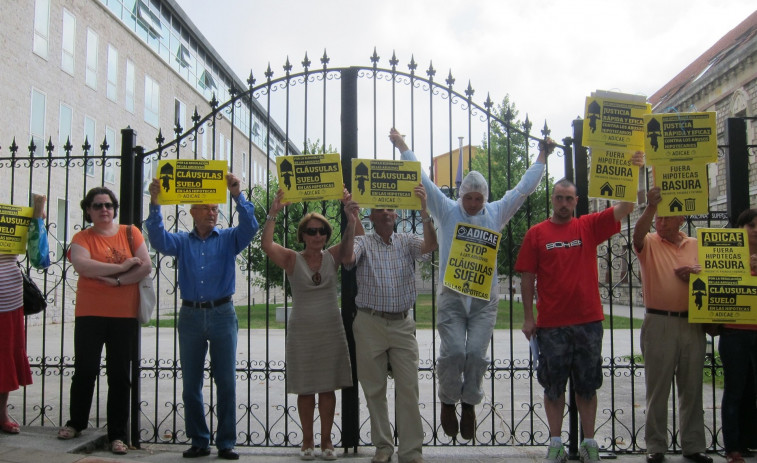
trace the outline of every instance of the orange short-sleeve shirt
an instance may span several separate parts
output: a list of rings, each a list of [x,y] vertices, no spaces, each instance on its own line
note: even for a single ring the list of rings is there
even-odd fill
[[[96,279],[88,278],[80,275],[78,280],[75,312],[75,316],[93,316],[123,318],[136,318],[139,301],[139,288],[137,283],[115,287],[109,286]],[[120,225],[118,233],[110,237],[103,236],[88,228],[77,233],[72,239],[72,244],[76,244],[88,250],[92,259],[102,262],[115,263],[120,263],[133,256],[129,246],[126,230],[127,225]],[[132,232],[135,250],[145,241],[138,229],[132,225]]]

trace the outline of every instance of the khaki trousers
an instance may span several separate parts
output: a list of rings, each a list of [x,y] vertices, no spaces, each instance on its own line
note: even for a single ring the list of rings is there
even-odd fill
[[[357,374],[365,396],[370,415],[371,431],[371,439],[378,452],[391,455],[394,449],[392,428],[389,418],[387,395],[387,365],[391,364],[395,389],[395,407],[397,430],[399,441],[398,458],[400,463],[410,461],[422,455],[423,433],[419,404],[418,367],[419,357],[417,341],[415,337],[415,321],[411,318],[388,320],[359,310],[353,323],[356,348]]]
[[[679,412],[676,418],[680,428],[679,443],[685,455],[706,451],[702,394],[703,388],[703,372],[706,347],[706,338],[701,324],[690,324],[687,318],[674,317],[652,314],[646,314],[641,331],[641,347],[645,363],[646,401],[646,416],[645,439],[648,453],[665,453],[668,448],[668,404],[673,378],[675,377],[678,396]]]

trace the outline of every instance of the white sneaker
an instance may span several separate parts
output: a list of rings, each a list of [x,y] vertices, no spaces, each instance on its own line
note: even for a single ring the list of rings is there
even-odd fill
[[[579,446],[579,457],[582,463],[599,463],[601,460],[599,454],[599,450],[596,444],[591,445],[584,442]]]
[[[565,463],[567,460],[567,455],[563,444],[555,445],[550,444],[548,448],[548,452],[546,457],[543,461],[543,463]]]

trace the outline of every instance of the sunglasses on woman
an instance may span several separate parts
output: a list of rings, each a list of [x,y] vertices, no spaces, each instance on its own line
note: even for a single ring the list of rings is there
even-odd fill
[[[314,236],[317,234],[323,235],[324,236],[328,234],[328,229],[325,227],[322,227],[318,228],[307,228],[305,229],[305,233],[310,236]]]
[[[110,210],[114,208],[114,204],[111,202],[107,202],[103,203],[95,202],[96,203],[92,203],[91,208],[95,210],[100,210],[104,208]]]

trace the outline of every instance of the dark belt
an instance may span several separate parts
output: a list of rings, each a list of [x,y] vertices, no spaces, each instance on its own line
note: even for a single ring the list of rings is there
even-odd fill
[[[688,311],[679,312],[671,311],[667,311],[649,308],[647,308],[646,311],[647,314],[651,314],[665,316],[684,318],[688,318]]]
[[[399,320],[407,318],[409,312],[408,310],[401,312],[391,312],[379,311],[368,308],[358,307],[357,309],[368,314],[390,320]]]
[[[226,297],[222,298],[212,301],[199,302],[186,300],[182,299],[182,305],[194,308],[199,308],[206,309],[215,307],[221,305],[225,304],[231,301],[231,295]]]

